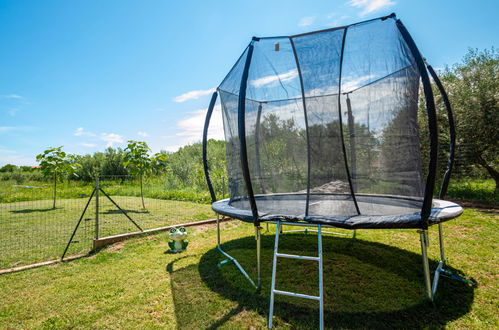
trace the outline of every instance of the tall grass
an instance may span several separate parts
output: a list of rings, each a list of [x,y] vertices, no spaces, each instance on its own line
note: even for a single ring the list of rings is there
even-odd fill
[[[463,179],[455,178],[451,183],[448,190],[447,197],[457,199],[472,201],[486,202],[499,203],[499,194],[495,193],[495,184],[494,180],[490,179]]]

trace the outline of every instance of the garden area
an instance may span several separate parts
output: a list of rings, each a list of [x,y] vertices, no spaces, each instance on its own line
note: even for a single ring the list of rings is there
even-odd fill
[[[257,294],[231,263],[217,267],[223,257],[216,249],[216,228],[212,224],[189,229],[189,249],[183,254],[168,254],[167,235],[163,234],[131,239],[108,247],[89,257],[66,263],[0,276],[0,328],[133,328],[152,329],[169,328],[192,329],[209,328],[265,328],[268,309],[268,289]],[[424,300],[419,239],[415,230],[359,230],[356,238],[324,235],[325,319],[327,325],[336,328],[497,328],[499,324],[497,299],[499,286],[497,253],[499,238],[499,213],[495,210],[467,209],[463,216],[445,225],[447,259],[451,270],[478,283],[476,288],[449,278],[442,278],[436,298],[436,308]],[[256,271],[253,226],[237,221],[221,223],[223,248],[245,265],[253,277]],[[316,302],[280,297],[276,300],[274,324],[280,328],[318,328],[318,307]],[[280,288],[313,294],[317,292],[317,282],[306,278],[316,278],[317,267],[299,267],[308,261],[284,260],[279,263]],[[315,254],[316,237],[302,233],[283,236],[281,248],[289,253]],[[262,236],[262,256],[263,288],[270,287],[273,240],[273,226]],[[430,230],[430,260],[433,267],[438,257],[438,239],[436,230]]]

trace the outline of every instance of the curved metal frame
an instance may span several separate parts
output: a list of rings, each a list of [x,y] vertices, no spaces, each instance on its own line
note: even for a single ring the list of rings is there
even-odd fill
[[[212,202],[216,202],[216,195],[214,190],[209,172],[209,167],[207,159],[207,139],[210,122],[213,111],[217,98],[218,93],[215,91],[212,96],[207,112],[203,131],[202,150],[203,167]]]
[[[248,195],[248,198],[253,216],[255,226],[259,226],[259,220],[258,211],[254,195],[249,168],[247,151],[245,118],[246,102],[247,81],[254,48],[253,43],[259,40],[258,38],[253,38],[253,39],[248,47],[248,51],[242,75],[239,93],[238,106],[238,132],[240,147],[241,168],[245,183]]]
[[[454,118],[451,105],[446,92],[438,76],[431,65],[427,65],[428,70],[438,88],[441,95],[446,108],[447,115],[448,119],[450,138],[449,151],[449,157],[447,165],[447,169],[444,176],[439,195],[439,199],[444,199],[446,194],[450,178],[452,172],[455,154],[455,148],[456,134],[455,129]]]
[[[431,209],[436,176],[438,147],[438,129],[436,117],[436,113],[433,93],[429,77],[422,57],[414,41],[400,19],[396,19],[396,24],[402,36],[413,56],[421,76],[425,96],[430,138],[430,157],[428,167],[428,174],[426,180],[425,191],[421,213],[422,219],[422,229],[428,229],[428,219],[431,213]]]

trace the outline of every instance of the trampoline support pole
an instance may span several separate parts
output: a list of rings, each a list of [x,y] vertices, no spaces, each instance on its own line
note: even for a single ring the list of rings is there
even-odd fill
[[[439,238],[440,256],[441,261],[445,266],[445,260],[444,247],[443,234],[442,223],[439,223],[438,226]]]
[[[428,238],[428,234],[427,230],[422,230],[418,231],[420,234],[421,249],[422,251],[423,266],[425,286],[425,292],[426,298],[427,298],[431,301],[433,301],[433,295],[431,282],[430,275],[429,261],[428,258],[427,250],[429,243]]]
[[[256,242],[257,262],[257,291],[261,291],[261,227],[259,226],[255,226],[255,236]]]
[[[432,286],[432,299],[433,297],[433,300],[437,290],[441,272],[445,272],[444,268],[445,264],[444,244],[443,239],[443,232],[442,225],[440,222],[438,225],[439,240],[440,256],[440,261],[435,271]]]
[[[258,287],[250,277],[244,269],[235,258],[229,255],[229,254],[222,250],[220,242],[220,215],[217,214],[217,249],[229,260],[224,260],[218,264],[221,266],[225,264],[229,261],[231,261],[251,284],[257,289],[258,289]]]

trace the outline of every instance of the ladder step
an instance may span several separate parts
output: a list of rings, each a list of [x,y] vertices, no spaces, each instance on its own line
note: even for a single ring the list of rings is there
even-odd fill
[[[296,293],[284,291],[278,290],[273,290],[274,293],[284,295],[296,297],[309,299],[314,300],[320,300],[320,297]]]
[[[290,254],[276,253],[276,256],[279,257],[295,259],[309,260],[318,261],[321,259],[318,257],[308,256],[304,256],[294,255]]]

